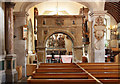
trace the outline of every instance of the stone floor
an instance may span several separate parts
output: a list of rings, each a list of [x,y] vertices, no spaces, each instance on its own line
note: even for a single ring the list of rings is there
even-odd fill
[[[7,83],[3,82],[1,83],[0,81],[0,84],[27,84],[27,81],[28,77],[23,77],[20,81],[19,79],[17,83],[9,83],[11,82]]]
[[[27,77],[25,77],[23,78],[16,83],[18,84],[27,84]]]

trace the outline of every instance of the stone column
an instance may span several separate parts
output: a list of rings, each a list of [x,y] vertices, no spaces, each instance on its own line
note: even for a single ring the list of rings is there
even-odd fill
[[[15,5],[15,3],[10,2],[6,2],[5,5],[5,13],[6,11],[5,16],[5,42],[6,56],[6,72],[5,70],[6,74],[6,80],[7,84],[9,82],[16,82],[17,80],[16,64],[16,55],[14,53],[14,31],[13,22],[14,24],[13,19],[13,9]]]
[[[94,59],[94,62],[105,62],[105,49],[104,45],[105,47],[104,40],[104,34],[105,30],[104,19],[106,11],[95,11],[92,13],[92,17],[91,15],[93,22],[93,26],[92,27],[94,28],[92,28],[94,35],[93,33],[92,40],[93,38],[92,44],[93,44],[91,48],[93,49],[90,49],[94,51],[92,51],[94,54],[94,56],[90,58]]]
[[[82,42],[82,22],[81,23],[80,26],[76,28],[75,39],[76,41],[73,42],[75,42],[73,48],[74,48],[74,56],[77,61],[77,62],[82,62],[82,53],[83,53],[83,42]],[[81,20],[82,21],[82,20]]]
[[[91,22],[89,22],[89,39],[90,45],[89,43],[88,51],[89,57],[88,62],[93,63],[94,63],[94,39],[93,26],[92,28],[93,21]]]
[[[44,39],[45,37],[43,33],[43,29],[41,28],[37,28],[37,54],[38,58],[37,56],[39,62],[41,62],[45,63],[46,62],[45,58],[46,58],[45,52],[45,48]],[[38,22],[37,24],[42,24],[39,22]],[[38,26],[39,26],[40,25],[38,25]]]
[[[38,47],[37,50],[38,61],[42,63],[45,63],[46,62],[45,58],[46,60],[45,56],[46,58],[45,51],[45,47]]]

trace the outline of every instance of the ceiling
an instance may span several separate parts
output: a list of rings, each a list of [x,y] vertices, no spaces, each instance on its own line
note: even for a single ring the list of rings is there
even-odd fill
[[[106,9],[108,13],[112,15],[115,19],[118,24],[120,21],[120,1],[118,2],[105,2],[105,11]]]
[[[81,2],[84,6],[84,3],[86,7],[86,4],[89,9],[91,6],[91,9],[96,9],[98,12],[98,8],[100,12],[101,10],[99,9],[102,9],[102,6],[104,11],[104,9],[107,10],[108,13],[113,16],[117,23],[119,23],[120,21],[120,1],[118,2],[105,2],[105,3],[105,7],[100,4],[103,4],[104,5],[103,3],[99,4],[101,3],[98,4],[96,1],[96,3],[90,2],[89,3],[85,2],[86,3]],[[17,5],[16,6],[14,10],[16,11],[14,12],[25,11],[29,9],[35,5],[40,4],[37,2],[32,3],[34,2],[23,2],[25,3],[21,2],[22,3],[19,2],[15,4]]]

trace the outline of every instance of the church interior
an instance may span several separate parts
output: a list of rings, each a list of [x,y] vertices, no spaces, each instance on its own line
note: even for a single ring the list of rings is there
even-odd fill
[[[0,83],[3,84],[18,84],[16,83],[24,84],[22,83],[31,84],[81,84],[120,84],[120,24],[120,0],[77,0],[25,0],[21,1],[13,0],[7,1],[1,0],[0,3]]]

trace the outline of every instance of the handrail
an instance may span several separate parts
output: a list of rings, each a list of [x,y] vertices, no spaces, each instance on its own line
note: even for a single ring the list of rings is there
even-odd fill
[[[100,84],[104,84],[96,78],[90,73],[87,71],[82,67],[76,63],[73,63],[76,65],[80,68],[91,77],[95,80],[97,80],[95,81],[99,83]]]

